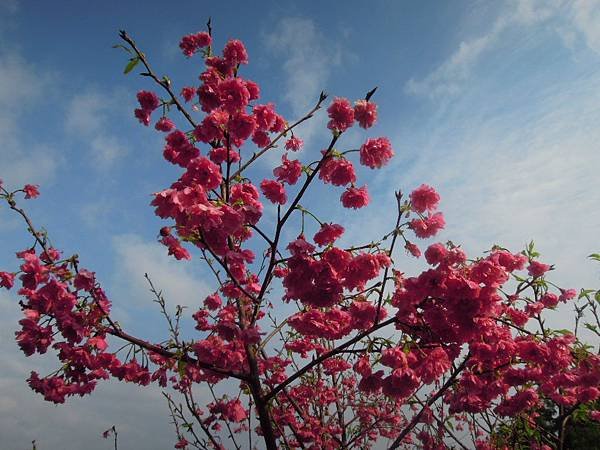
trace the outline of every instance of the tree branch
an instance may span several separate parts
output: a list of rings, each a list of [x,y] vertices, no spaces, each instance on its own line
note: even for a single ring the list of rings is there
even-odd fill
[[[124,29],[119,32],[119,37],[127,43],[133,50],[146,69],[145,75],[150,77],[158,84],[169,94],[171,103],[175,105],[179,111],[183,114],[192,127],[196,128],[196,123],[191,116],[183,106],[172,90],[170,80],[167,78],[160,79],[151,68],[143,52],[140,51],[135,42],[127,33]]]

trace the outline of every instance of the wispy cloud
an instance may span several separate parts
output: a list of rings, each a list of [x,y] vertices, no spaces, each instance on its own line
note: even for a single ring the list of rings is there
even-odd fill
[[[0,290],[0,357],[3,362],[0,383],[0,435],[2,439],[2,448],[31,448],[31,441],[36,440],[37,448],[51,448],[103,450],[111,444],[101,437],[101,432],[115,424],[119,432],[119,444],[127,448],[171,448],[176,437],[165,412],[166,405],[157,385],[136,389],[130,384],[115,382],[100,383],[93,395],[82,398],[70,398],[65,405],[57,406],[43,400],[42,396],[33,392],[25,383],[31,371],[35,370],[44,375],[57,369],[58,361],[51,355],[26,358],[18,348],[14,338],[14,332],[21,314],[16,299]],[[147,433],[150,428],[157,433]]]
[[[506,107],[507,113],[491,117],[480,104],[481,98],[472,98],[462,105],[446,110],[444,124],[430,123],[423,127],[425,136],[415,139],[415,147],[421,149],[410,164],[400,160],[396,167],[403,175],[394,182],[411,188],[425,180],[439,189],[443,197],[442,207],[447,217],[448,227],[441,237],[464,244],[469,251],[479,254],[496,242],[519,251],[530,238],[536,240],[546,260],[557,264],[558,280],[572,288],[597,284],[597,275],[591,265],[585,266],[586,255],[597,250],[597,230],[600,225],[600,193],[597,188],[597,169],[600,165],[600,132],[597,126],[600,116],[600,75],[592,73],[545,89],[535,98],[504,100],[513,103]],[[502,99],[497,96],[487,100],[500,103]],[[428,128],[437,130],[428,137]]]
[[[493,44],[506,26],[506,19],[502,17],[497,20],[489,33],[460,43],[458,49],[445,61],[432,72],[419,81],[412,78],[405,84],[405,91],[410,94],[419,95],[425,95],[433,98],[445,95],[450,95],[457,94],[460,90],[464,82],[469,76],[474,65],[485,51],[486,52]]]
[[[546,260],[557,264],[556,279],[572,288],[597,284],[595,267],[585,264],[586,255],[597,250],[597,229],[600,225],[600,213],[595,205],[600,203],[596,173],[600,163],[600,132],[597,125],[600,120],[600,78],[589,50],[597,51],[598,27],[600,23],[600,0],[574,2],[521,0],[508,4],[512,7],[500,15],[487,33],[463,43],[459,49],[434,72],[415,84],[420,88],[411,92],[432,96],[460,91],[472,70],[484,53],[492,50],[509,27],[548,25],[552,31],[558,23],[573,42],[585,39],[583,53],[589,57],[570,62],[570,68],[549,79],[547,71],[524,71],[518,83],[506,85],[501,79],[489,80],[469,79],[469,91],[433,110],[418,136],[413,136],[409,146],[420,149],[397,160],[396,166],[404,174],[396,183],[411,188],[424,181],[437,186],[443,196],[443,207],[447,215],[448,227],[441,238],[463,243],[469,250],[478,254],[496,242],[518,250],[530,239],[536,239]],[[489,58],[524,57],[526,50],[514,49],[513,56],[494,54]]]
[[[0,151],[0,167],[10,167],[10,171],[2,172],[1,175],[3,179],[10,188],[18,188],[27,183],[39,184],[46,185],[55,179],[56,172],[61,163],[62,159],[53,149],[43,145],[37,145],[33,148],[28,149],[27,154],[19,147],[3,147],[6,152]]]
[[[493,51],[510,30],[521,30],[528,27],[541,26],[551,23],[554,30],[558,32],[567,45],[571,46],[579,36],[583,37],[587,46],[596,52],[600,52],[600,0],[578,0],[571,2],[560,0],[516,0],[507,2],[503,11],[493,22],[485,33],[462,40],[455,51],[431,72],[421,78],[411,78],[405,85],[405,93],[436,98],[455,95],[461,92],[474,69],[486,53]]]
[[[573,22],[575,26],[584,37],[588,46],[600,54],[600,0],[576,0],[573,4],[572,10],[573,12]]]
[[[100,229],[104,229],[108,225],[108,221],[111,220],[110,214],[114,212],[114,206],[112,201],[108,198],[103,198],[93,202],[88,202],[79,209],[79,215],[83,223],[88,227],[96,231]]]
[[[8,14],[13,14],[17,12],[19,8],[19,0],[3,0],[0,4],[0,10],[5,10]]]
[[[9,50],[0,53],[0,143],[0,168],[10,168],[10,170],[3,170],[0,175],[9,186],[18,186],[24,183],[46,183],[53,179],[60,160],[56,152],[45,144],[40,142],[30,143],[26,138],[26,128],[30,125],[22,123],[22,116],[39,102],[43,101],[43,94],[51,88],[55,80],[54,76],[41,73],[36,66],[27,61],[16,51]]]
[[[65,113],[65,131],[89,149],[90,160],[96,169],[105,170],[113,166],[117,161],[128,153],[127,147],[115,136],[110,131],[110,121],[115,112],[119,114],[121,110],[119,99],[123,94],[116,92],[103,93],[93,90],[89,90],[72,97]]]
[[[117,257],[117,262],[115,271],[120,289],[127,291],[128,297],[138,302],[138,307],[143,301],[152,306],[148,283],[143,274],[147,273],[157,288],[163,291],[165,299],[170,305],[197,306],[210,293],[209,286],[200,280],[200,275],[197,271],[198,267],[187,261],[177,261],[167,254],[167,249],[158,243],[143,241],[139,236],[131,235],[122,235],[114,238],[114,246]]]
[[[268,48],[278,57],[282,59],[285,76],[284,99],[289,105],[295,118],[303,116],[316,102],[321,91],[326,90],[328,80],[332,69],[341,64],[343,51],[341,45],[324,38],[322,33],[311,19],[292,17],[288,17],[280,20],[274,28],[265,35],[265,42]],[[322,116],[319,120],[313,119],[307,122],[300,128],[302,138],[308,141],[313,137],[319,128],[324,129]]]
[[[107,117],[115,102],[110,97],[91,90],[86,92],[80,93],[71,98],[65,114],[65,130],[71,134],[78,134],[88,136],[100,132],[106,125]]]
[[[90,145],[92,154],[91,155],[96,167],[103,169],[107,169],[113,165],[116,161],[127,153],[127,149],[123,145],[115,136],[98,135],[90,141]]]

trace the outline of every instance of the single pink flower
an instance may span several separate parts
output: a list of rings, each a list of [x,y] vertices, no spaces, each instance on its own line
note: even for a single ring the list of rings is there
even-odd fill
[[[354,124],[354,111],[349,101],[344,98],[336,98],[332,103],[327,110],[330,120],[328,123],[328,128],[333,131],[338,132],[344,132]]]
[[[390,141],[384,137],[373,139],[369,139],[360,147],[360,163],[372,169],[380,168],[388,162],[394,154]]]
[[[175,124],[168,118],[163,116],[156,122],[155,127],[156,130],[164,132],[168,132],[172,131],[175,127]]]
[[[210,45],[212,40],[210,36],[207,32],[198,32],[198,33],[187,35],[182,38],[179,44],[179,46],[185,56],[190,57],[200,49]]]
[[[543,274],[551,269],[551,266],[547,264],[542,263],[538,261],[531,261],[527,269],[528,269],[528,273],[529,275],[537,278],[537,277],[541,277]]]
[[[315,234],[313,238],[314,242],[321,246],[332,244],[343,234],[344,228],[340,225],[334,223],[330,224],[325,223],[321,225],[320,230]]]
[[[273,180],[268,180],[266,179],[261,182],[261,189],[266,198],[270,200],[273,203],[277,203],[281,205],[285,204],[287,200],[287,196],[283,184],[277,181]]]
[[[240,64],[248,64],[248,56],[247,51],[243,43],[239,40],[232,39],[228,41],[223,50],[223,57],[234,66]]]
[[[39,190],[39,186],[37,185],[26,184],[23,189],[25,193],[25,199],[32,199],[38,197],[40,194]]]
[[[349,208],[358,209],[368,205],[370,199],[368,193],[366,186],[363,186],[358,188],[354,187],[348,187],[342,194],[340,198],[341,202],[344,207]]]
[[[285,148],[287,150],[295,151],[299,151],[302,148],[303,144],[303,140],[297,137],[294,136],[292,137],[286,141]]]
[[[421,251],[417,245],[413,243],[409,242],[408,241],[405,245],[405,249],[413,256],[417,258],[418,258],[422,255]]]
[[[429,211],[434,211],[437,207],[441,198],[434,188],[425,184],[423,184],[415,189],[410,195],[411,204],[413,209],[419,213],[423,213],[428,210]]]
[[[180,93],[181,97],[187,102],[191,101],[196,95],[197,93],[197,89],[193,87],[189,86],[185,86],[187,87],[183,87]]]
[[[137,94],[137,98],[140,105],[142,109],[150,112],[158,108],[160,104],[160,101],[158,97],[154,92],[148,91],[139,91]]]
[[[377,119],[377,105],[372,102],[364,100],[360,100],[355,102],[354,111],[354,117],[358,122],[361,127],[366,129],[372,127],[375,123]]]
[[[445,224],[444,218],[441,212],[438,212],[434,214],[421,219],[413,219],[409,224],[409,228],[411,228],[414,232],[417,237],[423,239],[431,237],[436,235],[440,230],[444,228]]]

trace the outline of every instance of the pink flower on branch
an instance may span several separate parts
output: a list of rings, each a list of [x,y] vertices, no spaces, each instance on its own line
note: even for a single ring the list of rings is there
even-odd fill
[[[340,133],[345,131],[354,125],[354,111],[349,101],[343,98],[336,98],[332,103],[327,110],[330,120],[327,127],[332,131]]]
[[[261,189],[263,193],[271,202],[276,203],[281,205],[285,204],[287,200],[287,196],[283,184],[277,181],[273,180],[266,180],[266,179],[261,182]]]
[[[40,194],[39,190],[39,186],[37,185],[26,184],[23,189],[25,193],[25,199],[30,199],[37,198]]]
[[[385,137],[369,139],[360,147],[360,163],[372,169],[380,168],[388,162],[393,157],[394,153],[392,149],[390,141]]]
[[[445,219],[441,212],[438,212],[434,214],[424,217],[425,218],[413,219],[410,223],[409,221],[409,226],[414,232],[417,237],[423,239],[432,237],[436,235],[440,230],[444,228],[445,224]]]
[[[440,199],[439,194],[430,186],[423,184],[410,193],[411,206],[414,210],[420,213],[424,213],[427,211],[434,211],[437,209]]]
[[[364,100],[360,100],[355,102],[354,111],[354,116],[357,121],[362,128],[367,129],[373,126],[377,119],[377,106],[372,102]]]
[[[352,187],[347,188],[342,195],[340,199],[344,207],[349,208],[358,209],[367,206],[370,200],[366,186],[363,186],[358,188]]]
[[[206,47],[210,45],[212,40],[210,36],[207,32],[198,32],[198,33],[187,35],[182,38],[179,44],[179,46],[185,56],[190,57],[200,49]]]

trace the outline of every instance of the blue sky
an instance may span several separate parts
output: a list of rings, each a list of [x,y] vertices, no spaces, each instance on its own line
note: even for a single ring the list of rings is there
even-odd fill
[[[347,223],[347,241],[364,241],[383,235],[393,224],[393,190],[409,191],[425,181],[439,189],[448,226],[439,239],[460,243],[474,257],[497,243],[517,251],[534,238],[546,262],[556,263],[555,280],[566,287],[599,287],[598,268],[586,261],[586,255],[599,250],[600,205],[600,2],[596,0],[404,2],[292,2],[288,1],[236,2],[181,1],[175,5],[157,1],[105,2],[0,0],[0,177],[13,187],[29,182],[41,184],[42,197],[26,205],[36,223],[45,225],[57,247],[80,255],[83,264],[96,272],[113,299],[119,319],[132,330],[160,337],[155,309],[147,293],[142,274],[148,271],[173,303],[192,305],[215,287],[199,265],[174,263],[154,241],[160,222],[149,207],[150,194],[169,185],[178,172],[163,161],[160,135],[140,126],[132,116],[136,90],[152,86],[136,75],[122,76],[125,54],[110,47],[118,42],[117,31],[125,28],[146,52],[157,72],[169,75],[180,88],[198,74],[197,60],[185,60],[176,47],[181,35],[201,30],[210,15],[217,46],[232,37],[243,39],[249,50],[250,64],[243,74],[261,84],[263,101],[274,101],[287,118],[297,118],[313,104],[321,90],[356,100],[378,85],[379,125],[367,133],[351,131],[340,144],[345,148],[355,148],[367,137],[389,135],[397,155],[391,164],[381,171],[360,170],[360,178],[368,184],[374,200],[370,208],[354,213],[337,207],[338,193],[324,195],[317,187],[309,193],[326,219]],[[114,423],[120,428],[123,448],[168,448],[173,438],[159,390],[105,383],[91,398],[76,399],[63,408],[48,405],[26,388],[24,380],[29,371],[53,367],[54,361],[21,357],[12,338],[19,313],[15,298],[2,292],[0,296],[0,437],[9,448],[25,448],[36,438],[40,449],[111,448],[98,435]],[[0,217],[0,268],[15,268],[14,252],[28,244],[22,225],[2,207]],[[309,158],[327,142],[323,113],[299,132],[307,143],[303,157]],[[408,274],[422,266],[399,253],[396,262]],[[555,324],[568,326],[563,316],[556,314]]]

